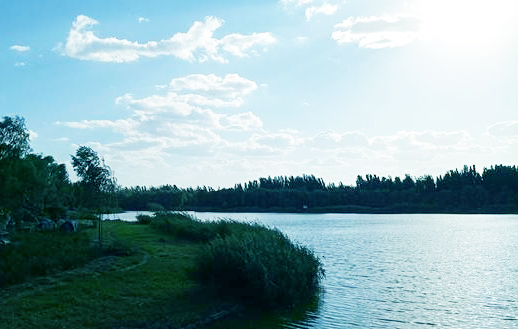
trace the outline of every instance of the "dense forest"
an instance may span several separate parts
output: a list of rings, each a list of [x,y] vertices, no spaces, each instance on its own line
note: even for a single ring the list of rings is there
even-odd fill
[[[80,180],[71,183],[65,165],[56,163],[53,157],[33,153],[29,143],[29,132],[22,117],[4,117],[0,124],[0,226],[10,222],[19,225],[38,222],[38,218],[46,217],[55,220],[68,216],[71,210],[88,209],[98,213],[116,209],[127,210],[170,210],[276,212],[350,212],[383,213],[518,213],[518,170],[516,166],[496,165],[478,172],[474,166],[464,166],[462,170],[451,170],[436,178],[426,175],[418,178],[407,175],[403,178],[380,177],[375,175],[358,176],[355,186],[328,184],[312,175],[262,178],[242,184],[237,184],[232,188],[214,189],[210,187],[184,188],[168,185],[157,187],[119,187],[111,170],[93,149],[81,145],[71,157],[72,166]]]
[[[464,166],[462,170],[451,170],[435,179],[428,175],[417,178],[413,178],[407,175],[403,178],[380,177],[375,175],[357,176],[356,186],[325,184],[323,180],[312,175],[304,175],[300,177],[270,177],[252,181],[229,188],[215,190],[209,187],[203,187],[182,189],[176,186],[166,185],[156,188],[135,187],[119,189],[118,194],[118,205],[127,210],[168,209],[206,211],[264,211],[287,212],[323,212],[422,213],[518,213],[518,168],[514,166],[495,165],[490,168],[484,168],[482,173],[477,172],[475,166]]]

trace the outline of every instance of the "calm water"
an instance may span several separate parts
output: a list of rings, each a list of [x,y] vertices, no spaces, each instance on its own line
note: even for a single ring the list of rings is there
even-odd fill
[[[304,319],[296,322],[282,321],[269,327],[294,328],[341,328],[348,327],[371,328],[411,328],[440,327],[463,328],[518,328],[518,216],[470,215],[383,215],[329,214],[323,215],[194,213],[200,219],[231,218],[237,220],[259,222],[271,227],[277,227],[295,241],[312,248],[323,261],[327,275],[323,283],[325,288],[320,305],[315,311],[308,312]]]

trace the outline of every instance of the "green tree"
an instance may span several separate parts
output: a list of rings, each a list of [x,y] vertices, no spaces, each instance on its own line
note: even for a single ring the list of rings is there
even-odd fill
[[[116,183],[113,177],[110,169],[98,155],[95,151],[88,147],[84,146],[80,146],[76,152],[76,156],[72,156],[72,164],[80,180],[79,185],[81,193],[80,199],[83,206],[93,209],[101,210],[101,208],[113,206],[112,202],[116,187]]]
[[[25,125],[25,120],[22,118],[17,116],[13,118],[5,116],[0,124],[0,159],[11,158],[19,158],[24,156],[31,151],[29,144],[29,132]]]

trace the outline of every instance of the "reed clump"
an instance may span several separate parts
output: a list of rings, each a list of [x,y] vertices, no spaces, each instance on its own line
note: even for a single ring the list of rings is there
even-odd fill
[[[244,223],[227,220],[203,222],[182,214],[170,214],[156,217],[152,222],[156,228],[182,239],[206,243],[198,257],[196,270],[192,273],[204,286],[223,297],[234,299],[244,305],[267,310],[292,308],[309,302],[319,290],[321,280],[324,274],[322,263],[314,253],[306,247],[291,242],[287,236],[278,230],[255,224]]]

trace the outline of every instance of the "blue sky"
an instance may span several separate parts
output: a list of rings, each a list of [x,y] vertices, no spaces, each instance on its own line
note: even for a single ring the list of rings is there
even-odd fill
[[[325,0],[235,1],[3,1],[0,6],[0,116],[23,116],[30,131],[33,151],[54,156],[57,162],[66,163],[73,179],[70,157],[80,145],[90,146],[104,158],[122,186],[157,186],[162,185],[227,187],[265,176],[314,174],[328,182],[354,184],[357,175],[405,176],[440,175],[451,169],[474,164],[480,169],[495,164],[515,165],[518,161],[518,27],[518,3],[513,0],[482,1],[478,0]]]

